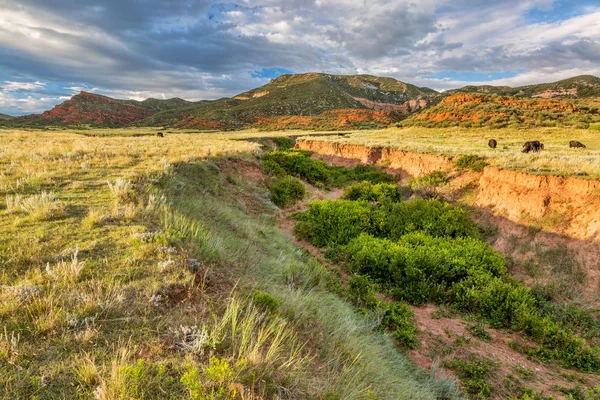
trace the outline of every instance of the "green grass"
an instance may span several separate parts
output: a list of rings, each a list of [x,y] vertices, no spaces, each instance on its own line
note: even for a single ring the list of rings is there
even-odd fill
[[[408,151],[448,156],[456,159],[466,154],[481,157],[488,163],[498,168],[517,170],[540,175],[556,175],[567,176],[572,175],[585,178],[600,178],[600,137],[595,130],[566,128],[507,129],[429,128],[410,127],[408,128],[393,128],[375,131],[360,131],[344,137],[332,136],[321,137],[317,140],[346,144],[356,144],[377,147],[390,147]],[[525,154],[521,152],[523,143],[532,140],[540,140],[546,147],[542,152]],[[572,140],[580,141],[586,145],[587,149],[571,149],[568,142]],[[492,138],[498,140],[498,146],[495,150],[488,147],[487,142]]]
[[[252,399],[269,398],[284,390],[290,398],[401,399],[459,398],[451,382],[430,376],[413,365],[398,351],[390,334],[373,330],[372,322],[350,303],[328,289],[329,271],[298,248],[275,224],[278,213],[262,183],[240,178],[228,180],[238,162],[258,169],[254,143],[230,140],[241,136],[174,134],[163,139],[152,137],[86,137],[66,131],[0,131],[3,155],[0,161],[0,396],[8,398],[145,398],[227,398],[244,390]],[[63,213],[40,218],[35,214],[49,203],[60,202]],[[402,313],[394,319],[402,323]]]

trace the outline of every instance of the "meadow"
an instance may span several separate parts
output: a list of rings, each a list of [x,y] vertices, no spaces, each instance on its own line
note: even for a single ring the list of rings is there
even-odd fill
[[[454,157],[470,154],[485,157],[488,163],[499,168],[512,169],[537,174],[546,174],[566,176],[571,175],[596,179],[600,177],[600,129],[551,128],[517,129],[422,128],[418,127],[409,127],[405,128],[391,128],[383,130],[373,130],[357,131],[343,137],[329,136],[321,140],[346,144],[391,147],[407,151],[435,154]],[[521,152],[523,143],[532,140],[539,140],[545,145],[545,149],[539,153],[531,153],[525,154]],[[572,140],[579,141],[586,145],[587,149],[571,149],[568,142]],[[489,148],[487,142],[492,138],[498,141],[497,149]]]
[[[155,137],[156,129],[107,131],[35,130],[1,130],[0,139],[0,398],[194,399],[239,399],[304,398],[337,399],[460,398],[451,380],[423,372],[407,360],[388,333],[375,328],[379,323],[356,310],[352,303],[330,289],[331,272],[290,240],[278,227],[279,209],[272,203],[259,166],[259,144],[236,139],[265,137],[263,132],[196,134],[168,134],[165,138]],[[289,131],[269,136],[289,136]]]

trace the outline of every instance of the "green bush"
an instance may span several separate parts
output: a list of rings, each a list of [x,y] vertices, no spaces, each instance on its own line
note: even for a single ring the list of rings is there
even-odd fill
[[[281,170],[289,174],[307,181],[309,183],[321,187],[340,187],[352,182],[369,181],[375,183],[394,182],[398,180],[393,176],[385,173],[373,166],[360,165],[351,169],[343,167],[330,167],[323,161],[310,158],[311,152],[300,150],[289,150],[287,151],[273,151],[266,154],[263,158],[263,167],[267,172],[274,171],[279,174]],[[279,168],[275,167],[274,164],[278,164]]]
[[[455,161],[455,166],[459,168],[467,168],[477,172],[483,171],[484,167],[488,165],[484,158],[476,155],[464,155],[460,157]]]
[[[291,177],[287,177],[277,181],[270,187],[271,199],[277,206],[283,208],[291,206],[303,199],[306,194],[306,190],[303,183]]]
[[[376,202],[383,203],[387,201],[396,202],[402,201],[402,193],[400,189],[397,185],[384,183],[374,184],[368,181],[364,181],[344,188],[343,199],[352,200],[365,200],[371,202]]]
[[[408,233],[416,231],[422,231],[434,236],[463,237],[479,238],[478,229],[470,219],[467,212],[463,208],[452,206],[442,201],[434,200],[415,199],[408,202],[387,204],[378,209],[373,216],[374,229],[379,236],[396,239]]]
[[[366,234],[362,234],[347,245],[348,263],[349,271],[368,275],[377,282],[393,290],[395,297],[413,304],[421,304],[429,300],[439,302],[451,299],[454,285],[473,276],[486,275],[491,276],[502,275],[505,271],[504,261],[500,254],[481,241],[471,238],[435,238],[418,232],[404,236],[397,242],[376,238]]]
[[[372,211],[372,207],[367,201],[359,201],[337,200],[335,201],[316,201],[309,203],[307,211],[303,213],[294,215],[299,221],[294,228],[294,232],[299,238],[308,240],[314,245],[320,247],[336,244],[345,244],[353,238],[357,236],[361,233],[368,230],[370,226],[370,218]]]
[[[375,285],[368,276],[356,274],[353,274],[348,282],[349,294],[353,302],[360,307],[364,307],[370,309],[376,308],[378,306],[379,302],[376,296],[377,291]]]
[[[490,373],[494,366],[492,362],[488,360],[482,360],[473,358],[469,360],[454,360],[447,365],[456,372],[461,380],[461,387],[469,394],[475,396],[479,399],[482,398],[489,398],[491,393],[491,389],[487,382]]]
[[[310,152],[298,150],[292,150],[288,151],[276,151],[267,153],[263,158],[263,163],[269,162],[269,164],[276,163],[287,173],[302,179],[313,185],[326,187],[331,185],[332,181],[332,177],[328,167],[324,161],[310,158]]]
[[[262,162],[262,167],[263,171],[269,175],[279,177],[283,177],[287,175],[286,171],[276,162],[273,160],[267,159]]]
[[[333,181],[333,186],[337,187],[341,187],[350,183],[357,182],[366,181],[377,184],[378,183],[394,183],[398,181],[398,178],[392,175],[383,172],[371,165],[359,165],[351,169],[337,166],[329,167],[330,169]]]
[[[281,303],[280,301],[268,293],[260,290],[254,289],[251,293],[250,298],[253,304],[264,311],[270,312],[272,313],[276,311]]]
[[[279,151],[284,151],[293,149],[295,145],[295,140],[289,137],[276,137],[272,138],[272,139],[274,143],[275,143]]]
[[[383,312],[382,325],[392,330],[393,337],[404,347],[414,349],[418,343],[416,338],[418,330],[413,321],[413,311],[406,304],[398,302],[394,302],[383,305],[384,314]]]

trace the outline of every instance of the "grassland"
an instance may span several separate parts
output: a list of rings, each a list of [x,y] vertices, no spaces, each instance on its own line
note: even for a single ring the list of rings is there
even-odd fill
[[[373,330],[375,322],[357,312],[350,303],[331,293],[327,287],[329,272],[290,241],[277,227],[278,210],[270,201],[258,167],[258,144],[236,139],[265,137],[263,132],[199,134],[167,134],[167,138],[154,138],[155,129],[110,131],[40,131],[0,130],[0,398],[209,399],[317,398],[322,399],[425,399],[458,397],[451,383],[418,370],[396,349],[389,335]]]
[[[523,171],[535,174],[572,175],[597,179],[600,175],[600,131],[596,129],[542,128],[524,130],[518,129],[509,129],[427,128],[409,127],[370,131],[360,131],[342,137],[334,136],[325,137],[321,140],[340,143],[390,147],[397,148],[401,150],[450,156],[454,157],[469,154],[485,157],[490,164],[496,167]],[[545,150],[539,153],[522,154],[522,143],[531,140],[540,140],[545,146]],[[568,142],[572,140],[580,141],[586,145],[587,149],[571,149]],[[495,150],[488,147],[487,142],[492,138],[498,140],[498,146]]]

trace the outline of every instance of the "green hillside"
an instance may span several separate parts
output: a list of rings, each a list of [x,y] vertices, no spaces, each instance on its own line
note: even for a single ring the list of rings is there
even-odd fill
[[[186,107],[195,104],[194,102],[187,101],[180,98],[162,99],[158,99],[150,98],[142,101],[130,100],[120,100],[122,103],[134,105],[143,108],[148,109],[154,112],[164,111],[170,109]]]
[[[153,125],[206,126],[236,128],[252,124],[263,118],[282,116],[316,116],[326,111],[344,109],[369,109],[374,107],[363,104],[364,100],[375,103],[375,107],[381,106],[391,108],[395,106],[402,107],[403,103],[412,100],[430,100],[439,95],[433,90],[403,83],[391,78],[383,78],[367,75],[344,76],[313,73],[284,75],[261,87],[240,94],[231,99],[222,99],[158,113],[140,122],[139,125]]]
[[[546,83],[517,87],[484,85],[480,86],[467,86],[460,88],[446,91],[445,93],[450,95],[458,93],[475,93],[496,94],[505,96],[526,97],[552,97],[579,98],[596,97],[600,96],[600,78],[589,75],[583,75],[551,83]]]
[[[15,117],[6,114],[0,113],[0,120],[6,120],[14,118]]]

